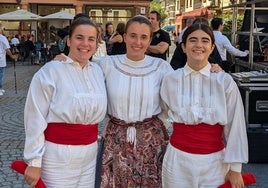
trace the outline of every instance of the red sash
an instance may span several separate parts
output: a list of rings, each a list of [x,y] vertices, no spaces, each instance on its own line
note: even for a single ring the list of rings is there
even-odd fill
[[[171,145],[175,147],[176,148],[189,153],[198,154],[208,154],[212,153],[217,152],[223,149],[225,146],[223,139],[223,126],[222,126],[218,124],[214,125],[204,124],[206,123],[201,123],[197,125],[187,125],[182,123],[178,123],[174,122],[173,125],[173,132],[171,136],[170,141]]]
[[[97,141],[98,129],[98,128],[97,124],[88,124],[90,125],[78,124],[58,123],[48,123],[48,125],[45,131],[44,132],[45,136],[45,140],[55,143],[59,144],[70,145],[87,145]]]

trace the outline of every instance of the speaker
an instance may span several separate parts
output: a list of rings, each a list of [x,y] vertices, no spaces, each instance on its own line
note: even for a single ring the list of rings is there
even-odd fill
[[[249,152],[249,163],[267,163],[268,161],[268,104],[268,83],[263,84],[265,85],[261,87],[257,87],[252,86],[248,87],[243,86],[239,86],[239,88],[244,105],[245,113],[245,117],[247,125],[248,146]],[[255,85],[252,82],[251,85]]]
[[[247,130],[248,139],[249,157],[249,162],[252,163],[267,163],[268,161],[268,124],[261,127],[251,128],[249,128]]]
[[[267,87],[239,87],[239,88],[244,105],[245,111],[245,115],[246,121],[248,125],[253,124],[264,124],[268,123],[268,84],[267,82]]]

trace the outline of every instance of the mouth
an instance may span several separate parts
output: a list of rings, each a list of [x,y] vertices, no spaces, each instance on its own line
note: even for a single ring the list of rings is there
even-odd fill
[[[79,51],[84,53],[88,53],[90,51],[88,49],[84,49],[78,48]]]
[[[199,54],[203,54],[205,52],[202,50],[193,50],[194,53]]]

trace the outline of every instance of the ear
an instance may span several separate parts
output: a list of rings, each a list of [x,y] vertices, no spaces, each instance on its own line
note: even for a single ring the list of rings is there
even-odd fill
[[[126,41],[126,33],[124,33],[123,36],[123,41]]]
[[[67,39],[67,46],[70,47],[70,38],[68,34]]]
[[[215,44],[212,44],[211,51],[210,55],[212,53],[215,47]]]
[[[181,47],[184,53],[186,53],[186,48],[184,43],[183,43],[178,44],[182,46]]]

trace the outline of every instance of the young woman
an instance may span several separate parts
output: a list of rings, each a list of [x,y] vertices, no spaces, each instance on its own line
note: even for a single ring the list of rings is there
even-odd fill
[[[124,40],[126,44],[127,51],[125,55],[107,56],[99,62],[105,75],[108,100],[108,114],[110,118],[104,136],[105,139],[102,166],[102,176],[101,187],[161,187],[161,176],[162,160],[168,141],[168,137],[166,129],[163,123],[158,116],[162,111],[160,104],[160,87],[163,76],[168,73],[173,71],[169,63],[161,59],[145,55],[146,50],[150,44],[152,37],[152,26],[149,20],[143,16],[135,16],[127,22],[124,36]]]
[[[25,128],[26,136],[24,153],[24,157],[28,164],[25,174],[25,179],[28,184],[33,187],[41,176],[43,180],[48,188],[55,188],[94,187],[95,179],[95,171],[96,167],[98,123],[103,119],[106,113],[107,99],[103,74],[99,66],[87,60],[95,53],[97,47],[98,35],[98,31],[96,26],[92,21],[84,17],[75,19],[70,27],[70,32],[67,41],[69,48],[69,54],[65,61],[56,61],[45,64],[33,77],[29,90],[25,106]]]
[[[177,187],[190,188],[202,187],[213,188],[220,186],[225,180],[229,180],[233,187],[240,188],[244,187],[241,172],[242,164],[248,161],[248,147],[243,105],[239,91],[237,86],[230,75],[224,72],[212,73],[210,71],[211,66],[207,59],[213,50],[215,41],[213,33],[209,26],[202,24],[193,24],[185,31],[182,41],[182,48],[187,56],[187,62],[185,66],[166,76],[163,80],[161,88],[161,96],[165,103],[169,109],[169,114],[173,122],[173,132],[163,162],[163,188]]]

